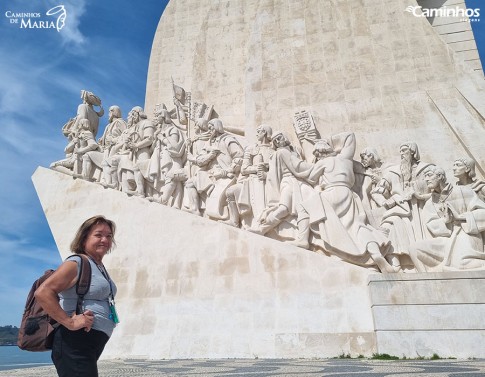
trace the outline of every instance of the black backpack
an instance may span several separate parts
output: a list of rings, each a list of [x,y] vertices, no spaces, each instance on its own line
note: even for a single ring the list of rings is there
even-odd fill
[[[51,350],[52,345],[54,330],[60,325],[47,314],[36,299],[34,294],[38,287],[54,273],[53,269],[45,271],[43,275],[34,282],[28,295],[19,331],[17,344],[20,349],[34,352]],[[79,277],[76,286],[76,292],[78,296],[76,308],[76,314],[81,314],[83,299],[89,289],[91,281],[91,268],[88,256],[77,254],[81,259],[82,262],[80,268]]]

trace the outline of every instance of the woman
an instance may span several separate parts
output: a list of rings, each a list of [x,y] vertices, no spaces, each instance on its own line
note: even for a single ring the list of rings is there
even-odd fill
[[[116,286],[109,276],[102,262],[105,255],[109,253],[114,243],[115,223],[102,216],[94,216],[84,222],[78,230],[74,239],[71,244],[71,251],[76,254],[84,254],[89,257],[92,274],[90,288],[84,297],[83,306],[83,313],[76,314],[77,295],[76,289],[81,261],[81,257],[75,255],[70,257],[57,269],[55,273],[38,288],[35,295],[37,299],[47,313],[61,325],[55,331],[51,356],[58,373],[59,377],[98,377],[97,362],[118,320],[114,306],[114,297],[116,293]]]

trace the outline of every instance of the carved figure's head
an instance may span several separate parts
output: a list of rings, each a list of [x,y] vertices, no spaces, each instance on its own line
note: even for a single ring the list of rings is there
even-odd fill
[[[291,146],[291,143],[287,135],[284,133],[280,131],[279,130],[272,138],[273,148],[275,149]]]
[[[400,151],[401,159],[409,159],[412,161],[418,161],[420,160],[420,156],[418,147],[416,143],[414,142],[405,142],[400,145]]]
[[[458,178],[463,177],[467,177],[472,179],[476,176],[475,167],[475,162],[473,159],[467,158],[460,158],[455,160],[453,166],[453,170],[454,176]]]
[[[314,144],[313,153],[313,155],[317,158],[315,159],[320,159],[329,156],[335,155],[336,153],[333,148],[331,144],[326,140],[325,139],[321,139]]]
[[[266,139],[269,140],[271,140],[273,131],[271,127],[265,124],[263,124],[259,126],[256,131],[257,140],[261,142],[262,142]]]
[[[430,166],[425,170],[424,175],[426,183],[428,187],[431,191],[439,191],[438,189],[442,188],[446,185],[447,181],[445,172],[442,168],[435,166]]]
[[[155,120],[157,124],[171,124],[171,118],[170,113],[167,109],[165,105],[166,104],[157,104],[154,110],[154,114]]]
[[[221,120],[217,118],[213,119],[208,122],[208,129],[212,138],[216,137],[224,133],[224,131],[223,124]]]
[[[367,147],[360,153],[361,161],[362,165],[366,168],[368,167],[372,168],[374,167],[381,162],[381,159],[376,149],[374,148]]]
[[[139,122],[144,119],[147,119],[147,115],[144,113],[143,108],[139,106],[134,106],[128,115],[128,122],[129,126],[135,125]]]
[[[118,119],[123,117],[122,116],[121,110],[119,106],[114,105],[109,108],[109,120],[111,123],[114,119]]]
[[[400,149],[401,161],[400,167],[401,173],[405,182],[410,182],[412,179],[412,167],[414,163],[419,161],[420,157],[418,147],[416,143],[412,142],[401,143]]]

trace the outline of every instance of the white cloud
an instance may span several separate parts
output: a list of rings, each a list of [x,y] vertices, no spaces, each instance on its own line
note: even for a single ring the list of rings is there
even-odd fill
[[[81,32],[79,29],[80,21],[81,16],[85,13],[85,1],[73,1],[65,3],[68,13],[65,27],[62,31],[61,35],[65,44],[80,46],[86,44],[87,41],[85,36]]]
[[[81,20],[86,11],[86,0],[65,0],[61,1],[57,0],[49,0],[49,7],[53,7],[62,4],[65,6],[66,12],[66,16],[65,25],[59,33],[62,39],[63,47],[65,48],[69,48],[72,53],[83,54],[88,41],[87,39],[80,30]]]

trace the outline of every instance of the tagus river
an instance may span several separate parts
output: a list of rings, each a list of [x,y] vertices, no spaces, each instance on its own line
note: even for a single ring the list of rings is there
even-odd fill
[[[20,350],[17,346],[0,346],[0,370],[18,369],[21,368],[36,367],[48,365],[53,365],[50,356],[51,352],[32,352],[24,351]]]

